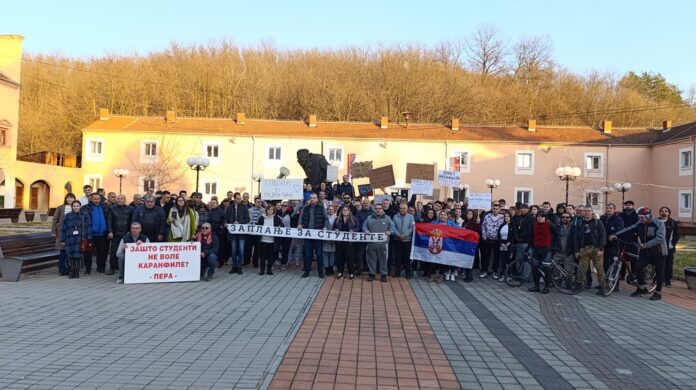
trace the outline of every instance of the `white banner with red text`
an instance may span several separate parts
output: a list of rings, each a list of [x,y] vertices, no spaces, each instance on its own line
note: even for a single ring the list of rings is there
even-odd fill
[[[199,242],[192,243],[155,243],[127,244],[125,251],[124,280],[125,284],[200,281],[200,255],[201,251]]]
[[[292,228],[245,224],[227,224],[228,233],[233,234],[262,235],[284,238],[291,238],[321,240],[349,242],[384,242],[388,241],[388,235],[384,233],[342,232],[338,231],[311,229],[304,229]]]

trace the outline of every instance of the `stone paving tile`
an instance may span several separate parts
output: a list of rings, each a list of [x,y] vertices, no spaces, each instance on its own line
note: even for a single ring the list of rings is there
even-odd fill
[[[114,276],[96,275],[70,280],[45,273],[27,277],[18,283],[0,283],[0,338],[3,342],[0,358],[0,388],[41,388],[46,385],[57,388],[168,388],[219,387],[258,388],[273,374],[323,281],[317,278],[302,279],[297,271],[278,272],[273,276],[258,276],[251,270],[243,275],[228,275],[222,268],[211,282],[146,285],[116,285]]]
[[[407,280],[403,279],[391,279],[389,283],[368,282],[360,278],[352,281],[344,279],[336,280],[332,278],[326,281],[281,363],[270,385],[270,389],[375,388],[393,389],[424,388],[461,388],[455,375]]]

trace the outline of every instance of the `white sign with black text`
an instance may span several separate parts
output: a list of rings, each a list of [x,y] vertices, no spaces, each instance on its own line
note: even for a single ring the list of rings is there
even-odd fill
[[[410,194],[420,195],[433,196],[433,181],[431,180],[411,179],[411,187]]]
[[[186,243],[175,243],[155,243],[127,244],[125,251],[124,284],[200,281],[200,242]]]
[[[490,193],[471,193],[468,197],[468,209],[479,209],[489,211],[491,208],[492,197]]]
[[[461,173],[458,171],[454,171],[438,170],[438,183],[440,186],[455,187],[459,187],[461,180]]]
[[[303,199],[303,179],[261,179],[261,196],[263,200],[292,200]]]

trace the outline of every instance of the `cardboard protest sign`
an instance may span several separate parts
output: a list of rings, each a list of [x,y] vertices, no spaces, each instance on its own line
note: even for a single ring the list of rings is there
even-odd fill
[[[327,167],[327,179],[325,179],[329,182],[334,182],[338,181],[338,168],[339,167],[330,165],[328,166]]]
[[[428,180],[433,180],[434,174],[434,164],[423,164],[407,163],[406,178],[405,183],[411,183],[411,180],[415,179]]]
[[[372,196],[374,195],[372,187],[368,184],[364,184],[362,185],[358,185],[358,192],[360,196],[364,197],[368,196]]]
[[[492,199],[490,193],[470,193],[468,197],[468,209],[481,209],[487,211],[491,209],[491,205]]]
[[[456,171],[450,171],[438,170],[438,184],[442,186],[455,187],[459,187],[461,179],[461,174],[458,170]]]
[[[410,194],[422,195],[431,196],[433,195],[433,180],[427,180],[413,179],[411,182],[411,189]]]
[[[180,282],[200,280],[200,242],[192,243],[156,243],[128,244],[125,251],[124,278],[124,284]]]
[[[367,161],[365,162],[357,162],[352,164],[352,178],[362,178],[369,177],[369,174],[372,169],[372,161]]]
[[[370,184],[372,188],[384,188],[389,187],[395,185],[395,181],[393,169],[392,164],[387,166],[381,167],[374,169],[370,170],[369,176]]]
[[[303,199],[303,179],[263,179],[261,182],[261,193],[262,199],[266,200]]]

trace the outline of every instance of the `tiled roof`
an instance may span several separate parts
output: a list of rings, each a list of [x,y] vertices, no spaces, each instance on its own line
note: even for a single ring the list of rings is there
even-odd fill
[[[509,126],[460,126],[459,131],[454,131],[449,127],[442,124],[411,124],[407,127],[402,124],[390,123],[387,129],[382,129],[375,123],[337,122],[318,122],[317,127],[310,128],[304,121],[291,121],[246,119],[244,124],[237,124],[233,119],[187,118],[178,118],[173,122],[167,123],[162,117],[138,117],[112,116],[108,119],[96,121],[87,126],[84,130],[99,131],[155,132],[207,134],[238,136],[274,136],[288,138],[330,138],[416,140],[438,140],[461,141],[588,144],[635,145],[648,145],[654,143],[660,135],[660,131],[647,129],[630,129],[614,128],[610,134],[605,134],[600,130],[585,127],[537,126],[536,132],[529,132],[525,127]]]
[[[666,130],[660,131],[655,143],[663,143],[675,141],[685,139],[691,137],[696,137],[696,122],[692,122],[677,126]]]

